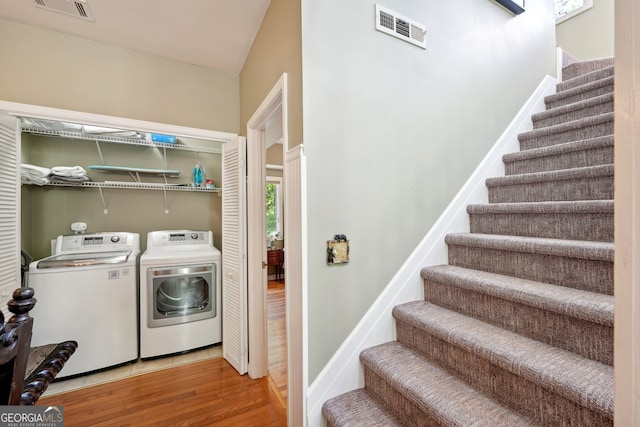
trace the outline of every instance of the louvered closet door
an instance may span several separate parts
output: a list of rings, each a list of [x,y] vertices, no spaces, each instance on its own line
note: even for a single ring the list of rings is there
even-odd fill
[[[222,334],[223,356],[240,374],[246,373],[248,364],[247,339],[247,313],[246,246],[246,139],[240,136],[235,141],[223,144],[222,167],[222,321],[223,329]]]
[[[20,266],[21,262],[20,255],[20,219],[19,215],[20,199],[20,168],[19,161],[20,139],[18,120],[4,112],[0,111],[0,295],[11,295],[12,291],[21,285]],[[8,296],[1,301],[3,308],[10,297]]]

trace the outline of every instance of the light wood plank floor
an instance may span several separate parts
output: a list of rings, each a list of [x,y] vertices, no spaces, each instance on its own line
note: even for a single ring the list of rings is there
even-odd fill
[[[284,282],[268,281],[269,378],[251,380],[247,375],[241,376],[221,357],[221,347],[217,346],[181,355],[142,362],[52,384],[39,401],[39,405],[63,406],[65,413],[65,426],[179,426],[183,425],[204,426],[286,426],[287,371],[286,334],[284,288]]]
[[[270,281],[268,283],[267,301],[268,307],[268,368],[270,377],[274,386],[278,391],[282,397],[283,402],[286,402],[287,396],[287,354],[286,331],[285,286],[283,281]]]
[[[269,385],[267,378],[252,380],[246,375],[240,376],[223,358],[214,358],[74,391],[41,398],[37,405],[64,406],[65,427],[82,426],[237,426],[273,427],[286,426],[286,413],[279,399]]]

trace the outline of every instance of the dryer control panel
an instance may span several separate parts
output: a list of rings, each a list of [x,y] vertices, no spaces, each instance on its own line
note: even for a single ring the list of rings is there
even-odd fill
[[[213,236],[211,231],[174,230],[168,231],[156,231],[148,233],[147,242],[147,248],[169,247],[204,246],[211,246],[213,243]]]

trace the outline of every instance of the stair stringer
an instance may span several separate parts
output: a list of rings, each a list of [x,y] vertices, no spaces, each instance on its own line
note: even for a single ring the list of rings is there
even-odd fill
[[[307,426],[318,427],[326,425],[322,412],[322,406],[328,399],[364,386],[364,373],[359,357],[363,349],[395,340],[395,323],[392,316],[392,309],[397,305],[412,301],[424,299],[423,290],[423,281],[419,273],[425,265],[447,264],[447,246],[444,239],[447,234],[469,232],[470,224],[466,208],[470,204],[481,204],[488,203],[488,189],[485,183],[486,179],[504,175],[503,155],[519,151],[518,134],[534,129],[531,120],[532,114],[544,111],[546,107],[544,101],[545,96],[555,93],[557,80],[550,76],[545,76],[532,94],[463,186],[415,249],[391,280],[354,329],[325,366],[313,383],[308,387],[307,400]]]

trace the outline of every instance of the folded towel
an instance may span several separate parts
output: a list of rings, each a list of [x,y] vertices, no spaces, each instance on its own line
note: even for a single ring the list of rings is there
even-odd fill
[[[91,181],[87,173],[82,167],[78,166],[69,167],[65,166],[57,166],[50,169],[43,167],[27,164],[21,164],[21,183],[42,186],[51,182],[56,183],[79,183]]]
[[[21,175],[21,182],[22,184],[33,185],[43,186],[49,183],[50,179],[45,177],[43,178],[30,177],[30,176]]]
[[[52,182],[57,183],[55,182],[62,183],[79,183],[91,181],[91,180],[88,176],[80,177],[68,177],[52,175],[49,179],[51,183]]]
[[[29,164],[21,164],[21,174],[30,176],[43,178],[49,176],[51,173],[51,169],[43,167],[33,165]]]
[[[49,183],[49,177],[51,173],[51,169],[28,164],[21,164],[21,184],[29,184],[42,186]]]
[[[68,166],[58,166],[51,168],[52,175],[59,177],[83,177],[87,176],[87,172],[80,166],[66,167]]]

